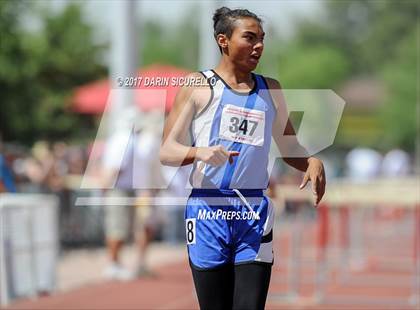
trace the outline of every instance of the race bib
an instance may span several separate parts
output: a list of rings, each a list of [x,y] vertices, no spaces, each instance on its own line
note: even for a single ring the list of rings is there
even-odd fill
[[[265,112],[257,110],[239,107],[228,104],[223,107],[221,122],[219,132],[219,137],[227,140],[258,146],[262,146],[264,142]]]

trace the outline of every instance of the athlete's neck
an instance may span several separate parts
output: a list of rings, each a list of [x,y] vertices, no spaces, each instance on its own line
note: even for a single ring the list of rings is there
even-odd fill
[[[252,76],[250,71],[245,71],[240,69],[236,67],[230,62],[225,61],[223,57],[222,59],[217,67],[215,67],[214,71],[219,75],[227,82],[231,85],[239,85],[244,83],[248,85],[248,86],[252,88],[253,81]]]

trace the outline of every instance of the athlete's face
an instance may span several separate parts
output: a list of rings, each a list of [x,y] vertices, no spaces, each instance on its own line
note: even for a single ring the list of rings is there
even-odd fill
[[[251,71],[255,69],[263,52],[264,44],[263,42],[265,34],[259,22],[252,18],[243,18],[235,21],[235,26],[231,38],[226,38],[228,57],[237,65],[247,70]]]

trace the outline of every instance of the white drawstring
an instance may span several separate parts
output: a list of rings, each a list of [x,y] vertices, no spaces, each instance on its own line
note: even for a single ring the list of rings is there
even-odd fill
[[[255,213],[251,206],[246,199],[241,193],[238,189],[232,189],[238,196],[243,202],[252,214],[256,214]],[[259,217],[254,217],[257,218]]]

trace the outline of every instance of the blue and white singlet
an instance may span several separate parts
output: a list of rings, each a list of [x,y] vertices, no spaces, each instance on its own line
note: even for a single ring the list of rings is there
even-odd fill
[[[233,90],[212,70],[201,72],[207,79],[211,88],[211,97],[206,106],[194,118],[191,126],[193,145],[199,147],[222,145],[227,151],[239,151],[239,155],[233,158],[233,163],[227,162],[220,166],[212,166],[199,161],[194,164],[190,177],[190,182],[193,188],[185,210],[186,235],[190,264],[195,269],[211,269],[226,264],[260,263],[273,264],[272,231],[274,219],[274,209],[270,199],[263,194],[268,185],[269,176],[267,171],[273,124],[276,113],[265,79],[261,75],[253,74],[254,86],[250,92],[244,93]]]
[[[252,73],[255,83],[253,89],[246,93],[235,91],[228,85],[212,70],[201,72],[208,80],[212,89],[212,95],[208,103],[193,120],[191,127],[194,146],[203,147],[218,145],[223,145],[226,150],[240,152],[240,156],[234,157],[234,164],[227,162],[221,166],[215,167],[198,162],[194,166],[190,179],[191,184],[193,188],[216,188],[227,189],[231,188],[242,189],[267,189],[269,176],[267,170],[273,123],[276,115],[276,111],[267,88],[267,84],[263,76]]]

